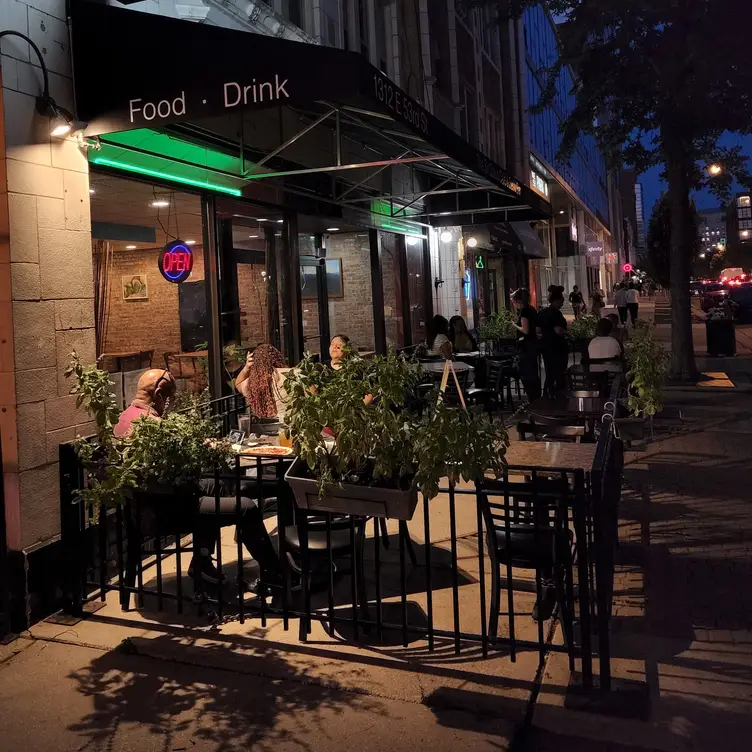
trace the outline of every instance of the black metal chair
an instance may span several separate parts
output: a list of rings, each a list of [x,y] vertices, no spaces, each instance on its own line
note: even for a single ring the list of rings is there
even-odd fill
[[[531,418],[529,422],[520,422],[516,424],[520,441],[554,441],[574,443],[579,443],[588,434],[585,425],[573,425],[573,423],[579,423],[579,419],[569,419],[565,422],[552,419],[550,421],[534,422]]]
[[[552,582],[561,614],[565,637],[571,662],[574,654],[573,634],[574,616],[574,537],[568,525],[569,488],[566,477],[552,478],[533,475],[531,479],[521,482],[485,479],[476,484],[477,496],[483,515],[491,564],[492,582],[488,633],[492,643],[497,639],[502,588],[508,592],[508,617],[510,621],[510,637],[514,639],[514,589],[513,568],[536,571],[536,590],[540,614],[544,578]],[[502,567],[506,574],[502,578]]]
[[[566,373],[566,388],[568,392],[583,391],[597,391],[599,396],[608,396],[610,386],[613,380],[607,371],[597,372],[591,372],[580,367],[572,367]]]
[[[469,388],[468,393],[472,401],[477,404],[482,404],[489,414],[498,410],[503,410],[508,402],[510,409],[513,409],[513,400],[511,390],[511,373],[508,361],[493,359],[486,359],[486,388]]]

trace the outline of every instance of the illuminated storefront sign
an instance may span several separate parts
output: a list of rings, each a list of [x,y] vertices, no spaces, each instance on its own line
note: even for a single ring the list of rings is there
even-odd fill
[[[158,260],[159,271],[166,280],[173,283],[181,283],[188,279],[191,273],[193,264],[193,257],[191,249],[187,244],[179,240],[170,243],[165,246]]]

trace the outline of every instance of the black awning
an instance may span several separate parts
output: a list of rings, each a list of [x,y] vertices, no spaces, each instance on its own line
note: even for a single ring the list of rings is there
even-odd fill
[[[550,215],[550,207],[522,183],[442,123],[358,53],[211,26],[80,0],[72,0],[70,8],[75,98],[78,118],[89,124],[85,135],[98,135],[144,128],[155,128],[243,111],[265,110],[282,106],[309,111],[323,104],[365,116],[377,115],[391,132],[404,133],[419,152],[401,156],[401,162],[414,164],[432,176],[429,187],[443,194],[459,191],[476,192],[475,200],[486,211],[522,210],[533,219]],[[439,225],[429,209],[419,221]],[[446,175],[455,175],[454,187]]]

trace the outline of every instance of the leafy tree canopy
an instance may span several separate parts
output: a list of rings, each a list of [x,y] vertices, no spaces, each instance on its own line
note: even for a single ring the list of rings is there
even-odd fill
[[[670,288],[670,253],[672,245],[671,239],[672,233],[670,205],[667,194],[663,193],[655,205],[648,225],[647,246],[650,272],[659,283],[666,288]],[[692,209],[690,234],[695,240],[685,251],[690,254],[690,259],[693,263],[700,249],[699,223],[700,217],[693,203]]]

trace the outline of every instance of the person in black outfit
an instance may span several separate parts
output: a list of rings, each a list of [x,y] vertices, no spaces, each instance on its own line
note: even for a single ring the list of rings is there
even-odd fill
[[[519,373],[528,400],[532,402],[541,396],[541,384],[538,363],[538,346],[536,330],[537,310],[530,305],[530,294],[528,289],[520,288],[512,294],[511,299],[514,307],[518,313],[518,320],[516,326],[520,333],[518,341],[519,357]]]
[[[541,350],[546,374],[544,389],[546,396],[553,397],[565,388],[565,376],[568,364],[569,354],[569,347],[567,337],[567,322],[561,311],[564,301],[564,288],[560,286],[549,286],[549,306],[540,312],[537,319],[537,329],[539,333]]]
[[[573,308],[575,319],[579,318],[584,311],[584,299],[582,294],[577,285],[575,285],[572,290],[569,296],[569,301]]]

